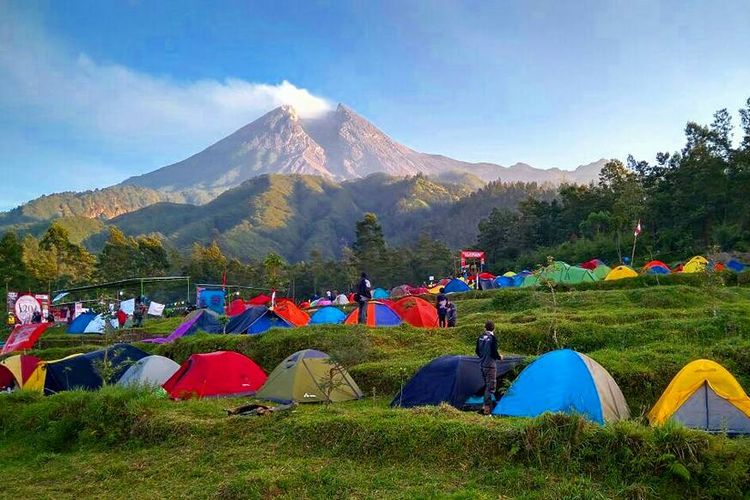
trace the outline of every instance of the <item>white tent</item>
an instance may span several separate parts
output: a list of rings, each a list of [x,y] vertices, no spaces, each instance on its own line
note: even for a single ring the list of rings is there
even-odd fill
[[[157,355],[153,355],[142,358],[128,368],[116,384],[126,386],[140,386],[159,387],[165,383],[181,366],[169,358]]]
[[[85,328],[84,333],[105,333],[105,320],[102,315],[103,314],[99,314],[91,320]],[[110,323],[113,329],[117,329],[119,325],[116,318],[110,319]]]
[[[345,305],[349,304],[349,301],[346,295],[342,294],[340,294],[334,299],[333,304],[336,305]]]

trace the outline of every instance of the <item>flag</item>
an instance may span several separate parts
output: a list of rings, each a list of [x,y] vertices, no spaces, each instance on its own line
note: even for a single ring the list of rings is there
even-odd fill
[[[634,237],[638,237],[640,235],[642,230],[640,220],[639,220],[634,230]]]
[[[52,323],[44,323],[38,324],[32,323],[30,324],[20,325],[16,326],[6,341],[0,352],[2,355],[21,350],[31,349],[44,332]]]

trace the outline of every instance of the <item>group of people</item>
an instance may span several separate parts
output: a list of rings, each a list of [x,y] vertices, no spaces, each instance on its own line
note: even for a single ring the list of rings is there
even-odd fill
[[[439,327],[455,327],[457,319],[457,312],[455,304],[447,298],[444,288],[441,288],[436,298],[436,304],[438,315],[438,319]]]

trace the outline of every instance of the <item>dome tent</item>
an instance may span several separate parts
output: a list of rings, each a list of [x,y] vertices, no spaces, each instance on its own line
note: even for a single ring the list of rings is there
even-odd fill
[[[118,380],[117,385],[130,386],[161,387],[180,367],[176,362],[163,356],[155,355],[151,355],[140,359],[129,367]]]
[[[346,318],[346,314],[338,308],[331,306],[326,306],[315,312],[310,319],[309,323],[310,325],[317,324],[339,324],[344,322]]]
[[[265,332],[272,328],[292,328],[294,325],[271,310],[263,306],[255,306],[248,309],[241,314],[230,319],[225,328],[226,333],[237,333],[241,334],[245,333],[251,335],[260,334]]]
[[[215,352],[191,355],[172,376],[162,386],[170,395],[174,399],[186,399],[195,397],[231,396],[252,395],[268,380],[265,372],[254,362],[249,358],[239,353],[231,351],[219,351]]]
[[[638,275],[633,269],[625,265],[621,265],[614,268],[609,272],[605,278],[606,281],[610,281],[637,277]]]
[[[451,280],[447,284],[443,286],[445,293],[455,293],[466,292],[470,291],[470,287],[463,281],[457,278]]]
[[[700,359],[689,363],[674,377],[648,415],[649,420],[652,425],[662,424],[669,420],[675,420],[686,426],[711,432],[727,432],[733,434],[750,434],[750,399],[735,378],[722,366],[712,360]]]
[[[12,374],[16,382],[16,385],[23,388],[27,381],[31,376],[37,367],[42,361],[38,358],[28,355],[16,355],[4,359],[0,364],[9,370]]]
[[[393,310],[400,316],[402,320],[415,327],[428,328],[434,328],[438,327],[438,317],[436,307],[425,300],[418,297],[411,296],[402,298],[393,303]]]
[[[705,257],[701,256],[693,256],[688,262],[684,264],[682,271],[684,273],[697,273],[706,271],[709,262]]]
[[[398,314],[388,305],[382,302],[374,301],[367,302],[367,326],[376,327],[384,327],[399,326],[402,321]],[[344,323],[350,325],[358,324],[358,309],[354,309],[346,319]]]
[[[375,288],[372,292],[372,298],[375,299],[387,299],[389,296],[389,292],[382,288]]]
[[[318,402],[339,402],[363,398],[363,393],[345,369],[331,360],[328,354],[313,349],[306,349],[295,353],[285,359],[271,372],[266,382],[254,397],[284,403],[297,402],[301,403]]]
[[[500,401],[493,411],[493,415],[534,417],[547,412],[578,413],[597,423],[604,423],[628,418],[630,414],[627,404],[618,386],[606,370],[594,360],[583,354],[567,349],[548,352],[540,357],[524,369]]]
[[[424,366],[404,385],[402,390],[392,399],[391,406],[408,408],[417,406],[436,405],[447,403],[462,410],[469,398],[482,392],[485,386],[479,363],[479,358],[474,356],[446,355],[434,359]],[[496,362],[498,378],[505,375],[521,362],[522,358],[518,356],[504,356],[504,360]]]

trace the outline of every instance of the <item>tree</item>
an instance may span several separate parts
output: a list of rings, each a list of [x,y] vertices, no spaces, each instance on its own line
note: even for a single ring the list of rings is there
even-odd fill
[[[23,256],[23,247],[15,232],[9,231],[4,234],[0,240],[0,277],[9,288],[18,290],[29,288],[31,284],[31,277],[24,261]]]
[[[187,274],[199,282],[218,283],[221,279],[223,274],[227,269],[228,261],[215,241],[205,247],[199,243],[194,243],[186,269]]]
[[[263,262],[264,278],[266,286],[273,289],[283,289],[289,284],[284,272],[286,264],[282,257],[275,253],[268,253]]]
[[[90,282],[96,262],[95,257],[82,247],[70,242],[68,231],[57,222],[53,222],[39,241],[30,236],[24,239],[24,258],[28,269],[35,278],[51,287],[64,287],[73,284]]]
[[[357,221],[355,230],[356,238],[352,247],[355,255],[360,265],[364,271],[369,273],[373,278],[383,281],[386,274],[384,267],[385,259],[386,247],[382,229],[375,214],[371,213],[366,213],[361,221]]]

